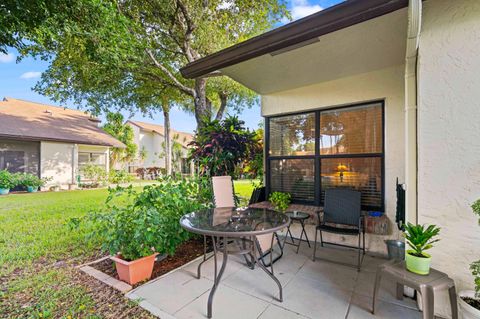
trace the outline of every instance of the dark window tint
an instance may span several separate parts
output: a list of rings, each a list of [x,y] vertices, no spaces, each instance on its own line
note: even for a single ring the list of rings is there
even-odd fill
[[[271,170],[271,192],[277,191],[290,193],[292,195],[292,199],[303,201],[314,201],[314,159],[284,159],[280,160],[272,160],[270,164]]]
[[[315,155],[315,113],[307,113],[307,114],[284,116],[270,119],[270,145],[269,156],[287,156],[294,155],[298,156],[305,155]]]

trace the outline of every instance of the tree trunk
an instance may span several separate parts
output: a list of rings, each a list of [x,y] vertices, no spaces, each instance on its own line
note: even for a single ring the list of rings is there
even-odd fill
[[[164,131],[165,143],[164,141],[165,147],[165,166],[167,175],[172,175],[172,149],[171,145],[170,128],[170,116],[169,112],[170,110],[169,105],[166,103],[162,106],[164,118]]]
[[[223,92],[219,94],[220,100],[220,107],[216,115],[216,120],[221,120],[223,117],[224,113],[226,109],[227,101],[227,95]]]
[[[196,95],[194,99],[195,112],[195,116],[197,124],[197,129],[202,127],[205,120],[210,120],[212,115],[211,105],[207,104],[206,91],[206,80],[203,78],[195,79],[195,91]]]

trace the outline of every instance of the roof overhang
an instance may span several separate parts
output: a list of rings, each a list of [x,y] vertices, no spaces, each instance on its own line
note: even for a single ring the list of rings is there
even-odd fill
[[[198,60],[189,64],[180,70],[182,75],[187,78],[201,77],[219,70],[237,80],[229,67],[235,66],[247,61],[271,54],[272,57],[284,55],[283,53],[295,51],[306,46],[311,46],[319,43],[312,39],[319,39],[322,43],[322,37],[329,34],[388,14],[408,6],[408,0],[350,0],[283,26]],[[261,89],[246,85],[261,94]],[[364,37],[369,37],[373,34],[364,34]],[[406,33],[406,20],[405,27],[402,31]],[[239,82],[245,82],[240,79]]]

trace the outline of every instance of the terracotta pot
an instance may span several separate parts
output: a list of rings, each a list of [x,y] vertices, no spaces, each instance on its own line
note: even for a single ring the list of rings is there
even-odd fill
[[[121,280],[133,285],[144,280],[150,279],[152,274],[155,258],[159,254],[155,253],[151,255],[136,260],[130,261],[123,260],[120,255],[110,257],[110,259],[114,261],[116,266],[117,273],[120,279]]]
[[[475,293],[474,291],[470,291],[466,290],[468,291],[461,291],[457,294],[459,307],[460,317],[460,318],[467,319],[480,319],[480,310],[473,307],[466,303],[462,298],[462,297],[466,297],[470,298],[475,299]]]

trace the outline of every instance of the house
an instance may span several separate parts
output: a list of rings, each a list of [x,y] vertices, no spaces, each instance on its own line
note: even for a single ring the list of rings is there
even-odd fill
[[[0,104],[0,170],[6,169],[12,172],[25,172],[35,174],[42,178],[51,178],[46,187],[54,185],[67,189],[77,184],[81,174],[81,167],[90,164],[99,165],[109,172],[109,148],[114,147],[125,147],[122,143],[99,128],[100,120],[80,111],[6,97]]]
[[[134,162],[130,163],[128,168],[129,172],[134,173],[139,168],[159,167],[165,170],[165,147],[164,126],[155,124],[138,121],[129,120],[125,123],[132,127],[134,134],[134,139],[135,143],[138,147],[139,154]],[[188,160],[189,152],[189,148],[188,144],[193,140],[193,135],[186,132],[177,131],[172,129],[170,132],[170,137],[172,141],[172,172],[189,175],[193,173],[193,162]]]
[[[405,184],[407,221],[422,224],[435,224],[441,227],[441,239],[432,250],[432,266],[454,277],[458,289],[473,288],[473,279],[467,266],[480,255],[480,235],[476,219],[470,208],[471,203],[480,197],[480,2],[476,0],[373,0],[369,1],[349,0],[198,60],[180,69],[185,78],[197,78],[219,71],[260,94],[262,114],[265,118],[266,192],[279,191],[291,192],[295,201],[322,206],[324,189],[334,187],[350,187],[361,191],[364,210],[383,210],[391,223],[389,236],[370,235],[367,239],[367,250],[386,254],[384,239],[402,237],[395,225],[396,199],[396,179]],[[449,316],[448,302],[436,302],[436,313]]]

